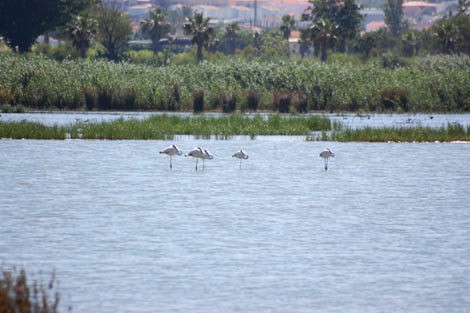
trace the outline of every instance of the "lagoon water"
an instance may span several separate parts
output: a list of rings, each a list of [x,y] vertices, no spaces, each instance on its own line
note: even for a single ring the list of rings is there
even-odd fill
[[[470,143],[354,143],[306,142],[294,137],[260,137],[255,140],[240,139],[224,141],[184,138],[176,143],[185,151],[199,145],[209,149],[216,157],[205,163],[205,170],[194,171],[195,161],[181,156],[173,159],[173,170],[169,170],[169,158],[157,152],[172,143],[167,141],[80,141],[0,140],[0,263],[2,267],[23,266],[31,273],[49,273],[55,269],[60,285],[63,312],[71,304],[73,312],[113,313],[120,312],[257,312],[470,312]],[[337,153],[326,172],[318,155],[327,145]],[[243,147],[251,157],[241,165],[231,154]]]
[[[325,116],[333,121],[341,124],[346,128],[381,127],[429,127],[433,128],[444,127],[449,124],[458,123],[465,127],[470,126],[470,114],[414,114],[410,113],[396,114],[366,114],[360,115],[351,113],[337,114],[327,114],[313,113],[300,116],[310,115]],[[20,121],[24,120],[41,123],[49,126],[56,125],[63,125],[72,124],[77,122],[94,123],[117,120],[121,118],[125,120],[132,119],[140,120],[149,118],[153,115],[167,114],[181,116],[193,116],[194,114],[186,112],[82,112],[34,112],[30,113],[20,113],[0,114],[0,121]],[[216,117],[223,115],[222,113],[210,113],[204,113],[205,116]],[[264,117],[269,117],[273,113],[260,113]],[[248,116],[253,116],[259,113],[245,113]],[[287,113],[282,115],[289,116]]]

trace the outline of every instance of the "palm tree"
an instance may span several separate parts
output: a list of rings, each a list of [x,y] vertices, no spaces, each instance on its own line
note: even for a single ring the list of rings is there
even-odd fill
[[[192,43],[197,45],[197,61],[199,64],[202,60],[202,48],[205,43],[209,42],[214,33],[214,29],[208,26],[210,18],[204,18],[203,13],[195,13],[194,15],[187,18],[187,21],[183,28],[186,35],[193,35]]]
[[[66,26],[66,31],[67,35],[71,38],[73,44],[80,52],[81,58],[86,58],[87,51],[90,46],[90,42],[96,35],[98,26],[96,20],[91,17],[86,13],[74,16],[70,22]]]
[[[282,23],[280,27],[281,32],[282,31],[284,40],[288,40],[290,36],[291,32],[291,31],[295,29],[295,19],[289,15],[284,15],[282,18]]]
[[[149,37],[152,41],[152,47],[155,54],[158,50],[159,46],[159,42],[161,39],[166,37],[171,30],[171,25],[166,22],[166,15],[161,8],[156,8],[153,10],[149,9],[149,18],[145,19],[141,23],[141,29],[143,34]]]
[[[224,36],[228,43],[229,49],[229,53],[233,55],[235,54],[236,44],[237,38],[238,40],[238,36],[237,32],[241,30],[237,22],[235,22],[226,26],[225,31],[226,31]]]
[[[327,60],[327,48],[333,48],[336,42],[337,38],[336,32],[337,32],[339,26],[335,23],[327,19],[322,18],[318,18],[310,28],[311,32],[311,37],[312,41],[315,46],[319,46],[321,49],[321,61],[324,62]]]

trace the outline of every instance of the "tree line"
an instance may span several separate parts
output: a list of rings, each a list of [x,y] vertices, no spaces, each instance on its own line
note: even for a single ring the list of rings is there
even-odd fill
[[[384,9],[386,29],[361,34],[361,24],[363,17],[355,0],[309,0],[311,6],[300,19],[310,25],[302,28],[296,28],[297,21],[290,15],[283,16],[281,25],[277,28],[269,29],[254,33],[243,31],[238,23],[231,23],[223,28],[211,26],[210,19],[199,13],[192,12],[190,8],[184,7],[178,12],[169,9],[168,1],[158,1],[161,5],[149,10],[148,18],[140,22],[139,30],[134,35],[129,17],[112,5],[104,5],[100,0],[1,0],[0,5],[0,35],[13,52],[23,53],[30,51],[39,35],[44,35],[46,42],[49,35],[67,40],[78,50],[81,57],[85,59],[88,50],[95,41],[103,47],[103,56],[113,60],[118,60],[123,57],[127,42],[135,36],[152,41],[152,50],[155,55],[170,54],[169,49],[177,31],[183,33],[196,48],[196,59],[198,63],[202,61],[205,51],[239,56],[247,59],[259,57],[263,58],[290,57],[291,49],[288,40],[293,30],[300,30],[299,52],[302,57],[310,53],[326,62],[329,52],[356,54],[364,57],[377,56],[387,52],[393,52],[398,55],[410,57],[421,53],[470,54],[470,15],[464,13],[470,4],[470,0],[459,0],[457,13],[439,19],[431,28],[421,31],[411,30],[403,13],[403,0],[386,0]]]

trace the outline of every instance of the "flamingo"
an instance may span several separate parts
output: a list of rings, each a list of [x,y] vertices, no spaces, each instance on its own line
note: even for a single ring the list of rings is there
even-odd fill
[[[248,159],[249,156],[246,153],[246,152],[241,149],[239,150],[232,155],[232,157],[235,157],[239,159],[240,161],[240,170],[241,168],[241,164],[243,159]]]
[[[160,150],[160,154],[165,154],[170,156],[170,169],[172,169],[172,156],[177,155],[182,155],[183,152],[175,145],[174,144],[161,151]]]
[[[328,168],[328,158],[331,157],[335,157],[335,153],[331,150],[328,147],[321,152],[319,156],[325,160],[325,170],[329,169]]]
[[[208,159],[211,160],[212,160],[214,156],[213,155],[211,152],[206,149],[203,149],[204,153],[202,157],[203,163],[203,170],[204,168],[204,160]]]
[[[204,160],[204,158],[203,158],[205,153],[203,149],[201,147],[197,147],[187,153],[185,156],[186,157],[190,156],[196,158],[196,172],[197,170],[198,159],[200,158]]]

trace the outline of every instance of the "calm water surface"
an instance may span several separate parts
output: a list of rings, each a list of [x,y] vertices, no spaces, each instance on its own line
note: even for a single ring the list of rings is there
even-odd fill
[[[173,158],[173,170],[169,170],[169,158],[157,152],[172,143],[163,141],[56,141],[0,140],[0,264],[25,266],[28,271],[49,273],[55,268],[60,284],[63,308],[71,304],[74,312],[114,313],[119,312],[394,312],[470,312],[470,144],[460,143],[408,144],[307,142],[288,137],[260,137],[256,140],[203,141],[187,138],[176,143],[186,152],[198,144],[210,150],[216,157],[205,163],[205,169],[195,172],[193,159],[181,157]],[[337,153],[326,172],[318,155],[327,145]],[[242,146],[251,157],[241,165],[231,155]]]

